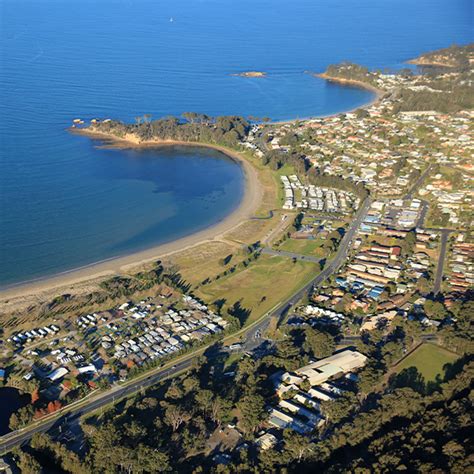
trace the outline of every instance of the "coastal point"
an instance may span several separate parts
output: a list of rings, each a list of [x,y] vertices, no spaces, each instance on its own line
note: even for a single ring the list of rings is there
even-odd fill
[[[269,473],[472,472],[472,337],[474,266],[473,213],[474,191],[474,42],[470,0],[409,1],[275,2],[161,2],[34,2],[2,2],[0,90],[0,290],[0,471],[28,474]]]

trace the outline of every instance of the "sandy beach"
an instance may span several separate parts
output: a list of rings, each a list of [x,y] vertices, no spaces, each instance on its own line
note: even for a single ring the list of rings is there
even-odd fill
[[[364,89],[374,93],[374,98],[366,103],[363,104],[352,109],[349,109],[343,112],[338,112],[329,114],[314,116],[303,117],[298,119],[269,121],[268,124],[273,125],[281,125],[294,123],[298,121],[302,122],[325,118],[335,117],[343,113],[351,113],[361,108],[367,108],[379,102],[384,95],[385,91],[360,81],[342,79],[329,76],[324,73],[316,73],[307,71],[307,73],[315,77],[323,79],[329,82],[334,82],[344,86],[356,87]]]
[[[245,175],[245,189],[243,198],[238,208],[224,219],[218,223],[205,229],[168,243],[161,244],[143,251],[113,258],[64,272],[48,277],[26,282],[0,289],[0,304],[14,307],[27,296],[32,300],[43,301],[53,297],[59,294],[91,291],[102,279],[115,275],[135,272],[155,261],[210,241],[222,239],[223,235],[234,229],[247,219],[253,217],[261,202],[262,196],[262,190],[259,184],[258,174],[252,165],[237,152],[217,145],[169,140],[140,141],[135,135],[128,135],[123,139],[104,133],[83,128],[70,127],[69,132],[102,142],[97,146],[116,149],[139,148],[154,148],[166,146],[187,146],[208,148],[220,151],[230,158],[238,162],[243,167]],[[374,99],[361,107],[368,107],[379,101],[385,92],[371,85],[358,81],[335,78],[322,73],[313,76],[344,85],[359,87],[369,90],[375,94]],[[293,123],[295,120],[271,122],[277,124]],[[309,117],[301,120],[310,120],[315,117]]]
[[[315,76],[326,80],[332,82],[342,85],[351,86],[360,88],[368,90],[376,94],[376,98],[368,104],[366,104],[362,107],[367,107],[378,101],[385,93],[385,91],[369,84],[358,80],[340,78],[331,76],[325,73],[318,73],[320,74],[315,74]]]
[[[105,277],[137,271],[145,265],[178,252],[198,245],[208,241],[217,240],[224,234],[232,230],[254,215],[261,202],[262,194],[257,172],[253,166],[238,153],[216,145],[205,145],[201,143],[172,141],[155,141],[139,142],[131,136],[123,140],[102,133],[92,132],[82,129],[72,129],[71,131],[103,142],[101,146],[120,149],[131,148],[152,148],[177,145],[210,148],[219,151],[240,164],[243,168],[245,176],[245,189],[243,198],[238,208],[224,219],[213,226],[179,239],[153,247],[143,251],[115,258],[78,268],[49,277],[19,284],[0,290],[0,303],[11,305],[21,301],[26,296],[33,296],[38,299],[74,291],[83,285],[86,290]]]

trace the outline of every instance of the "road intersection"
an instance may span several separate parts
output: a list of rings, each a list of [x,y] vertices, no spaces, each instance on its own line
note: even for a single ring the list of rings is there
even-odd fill
[[[175,360],[160,368],[153,369],[121,385],[117,385],[106,391],[97,393],[68,406],[59,412],[29,425],[22,429],[17,430],[0,437],[0,454],[6,453],[15,447],[21,445],[30,440],[35,433],[47,431],[65,422],[70,418],[76,418],[92,412],[156,384],[168,378],[174,377],[191,368],[198,357],[203,354],[210,345],[198,349]],[[304,295],[321,284],[341,267],[347,256],[354,238],[371,205],[371,199],[367,197],[357,212],[354,219],[342,239],[334,257],[323,270],[290,297],[265,314],[258,320],[234,334],[228,336],[223,340],[242,336],[245,350],[249,345],[254,346],[257,341],[261,341],[261,336],[267,327],[272,317],[277,317],[280,321],[291,307],[297,303]]]

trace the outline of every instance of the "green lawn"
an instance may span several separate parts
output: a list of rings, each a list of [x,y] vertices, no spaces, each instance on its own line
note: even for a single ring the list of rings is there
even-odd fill
[[[435,380],[438,374],[442,376],[444,374],[443,367],[445,364],[454,362],[458,357],[457,355],[450,352],[443,348],[433,344],[425,343],[420,346],[396,367],[396,371],[399,372],[410,367],[416,367],[423,376],[426,382]]]
[[[323,241],[320,239],[316,239],[312,240],[308,239],[292,239],[290,238],[283,242],[278,248],[280,250],[307,255],[319,257],[325,256],[328,252],[321,247]]]
[[[253,321],[293,294],[298,289],[302,287],[313,276],[319,272],[319,266],[313,263],[300,261],[294,262],[291,258],[284,257],[263,255],[256,261],[251,263],[250,266],[199,288],[196,295],[209,304],[221,299],[225,299],[225,307],[231,306],[238,301],[242,307],[252,311],[247,322]]]
[[[293,166],[292,166],[288,164],[284,164],[282,167],[275,171],[276,174],[278,174],[278,176],[284,176],[282,175],[288,176],[296,174]]]
[[[226,360],[224,364],[225,369],[229,369],[233,364],[238,362],[243,356],[243,354],[241,353],[231,353],[227,359]]]

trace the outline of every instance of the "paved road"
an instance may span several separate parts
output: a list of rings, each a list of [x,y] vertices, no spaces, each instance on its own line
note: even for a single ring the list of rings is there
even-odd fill
[[[270,316],[277,316],[280,323],[288,311],[295,304],[306,294],[311,290],[322,284],[327,278],[338,270],[344,262],[348,254],[350,247],[358,229],[365,218],[372,202],[370,198],[367,198],[357,212],[355,217],[341,241],[335,256],[331,262],[317,275],[301,289],[286,301],[279,306],[275,311],[270,314],[268,318],[264,318],[247,333],[247,340],[254,340],[256,332],[263,333],[269,324]]]
[[[283,214],[280,220],[277,224],[262,240],[262,245],[270,245],[277,236],[288,228],[292,223],[293,221],[290,214]]]
[[[275,211],[271,210],[267,212],[269,213],[267,214],[269,215],[260,217],[256,216],[249,218],[252,220],[267,220],[273,218],[274,214],[274,212]]]
[[[35,425],[19,431],[15,431],[0,438],[0,454],[6,453],[14,447],[22,444],[30,439],[36,432],[45,432],[70,417],[76,417],[84,415],[114,402],[119,399],[156,384],[160,381],[188,369],[192,366],[194,359],[187,359],[169,368],[164,369],[155,373],[144,379],[133,381],[125,387],[118,386],[93,398],[89,403],[76,409],[71,410],[60,418],[55,418],[35,426]]]
[[[441,233],[440,252],[436,272],[434,283],[433,292],[435,296],[440,292],[441,288],[445,260],[446,258],[448,238],[451,231],[447,229],[443,229],[439,232]]]
[[[73,417],[78,417],[105,406],[125,396],[130,395],[157,383],[165,378],[171,377],[191,367],[197,356],[193,356],[177,363],[173,367],[159,370],[151,374],[146,378],[133,381],[124,386],[117,386],[106,392],[100,393],[89,400],[84,400],[80,407],[68,409],[61,418],[55,418],[35,425],[31,425],[22,430],[12,432],[0,438],[0,454],[6,453],[13,448],[26,442],[37,432],[45,432],[64,421],[66,416]],[[371,203],[368,197],[357,212],[355,217],[348,230],[341,241],[337,252],[334,258],[324,269],[301,289],[274,310],[265,315],[260,321],[244,332],[244,341],[258,341],[261,335],[268,326],[271,317],[275,315],[281,320],[288,310],[313,288],[318,286],[332,274],[338,270],[343,263],[348,253],[353,239],[360,225],[366,216]]]
[[[356,336],[346,336],[338,342],[338,346],[340,347],[344,346],[353,345],[358,342],[361,338],[360,334]],[[429,334],[423,334],[419,336],[419,339],[423,342],[435,342],[439,339],[438,338],[437,334],[433,333]]]
[[[429,204],[426,200],[421,200],[421,211],[420,211],[418,219],[416,223],[416,227],[418,228],[422,228],[425,219],[429,208]]]
[[[404,199],[408,200],[413,199],[413,196],[418,189],[421,185],[426,177],[431,171],[433,166],[431,163],[427,168],[418,178],[413,184],[410,189],[404,197]]]

